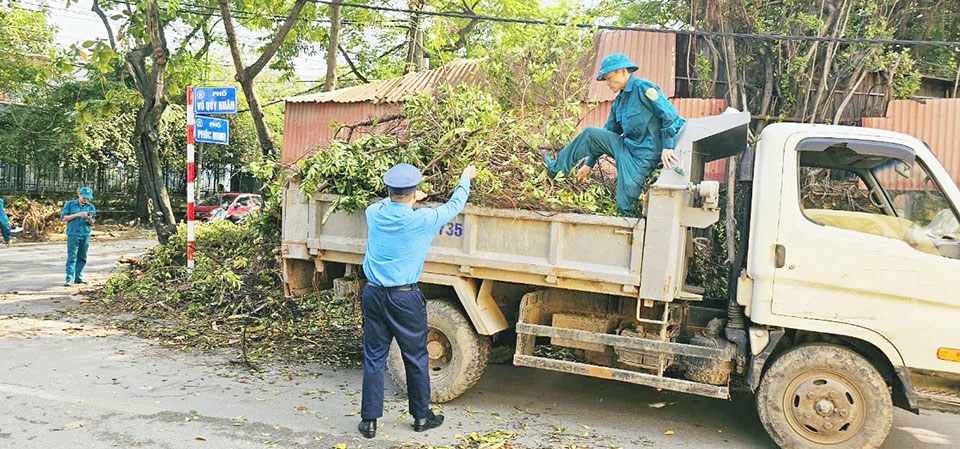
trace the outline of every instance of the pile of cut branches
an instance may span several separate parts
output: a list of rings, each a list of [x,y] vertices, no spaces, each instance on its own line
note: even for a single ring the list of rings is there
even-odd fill
[[[386,188],[382,182],[383,174],[394,164],[404,162],[420,167],[424,174],[424,183],[421,187],[434,201],[444,201],[456,187],[461,172],[467,165],[474,164],[481,170],[474,182],[470,203],[489,207],[615,215],[614,193],[608,185],[600,181],[581,183],[561,175],[550,179],[539,153],[540,146],[562,147],[562,141],[549,141],[530,124],[534,121],[515,110],[504,110],[491,94],[476,86],[442,87],[436,92],[417,95],[406,103],[403,116],[408,125],[396,134],[365,136],[352,143],[338,140],[297,164],[296,171],[303,191],[311,195],[318,193],[334,193],[342,196],[336,207],[346,210],[356,210],[365,207],[372,199],[385,196]],[[567,132],[552,131],[552,135],[569,139],[575,131],[575,120],[557,121]]]
[[[197,226],[196,265],[193,274],[188,274],[185,265],[186,244],[185,227],[181,227],[166,245],[157,245],[142,259],[129,261],[125,269],[108,280],[95,304],[99,312],[118,319],[116,325],[185,349],[238,348],[241,361],[252,366],[254,360],[272,358],[310,360],[339,365],[357,365],[362,357],[362,336],[359,304],[352,300],[335,297],[326,292],[294,298],[284,298],[275,250],[279,244],[276,219],[272,214],[264,214],[238,225],[228,221],[216,220]]]
[[[26,197],[11,197],[5,199],[4,209],[10,220],[11,228],[23,227],[23,233],[17,237],[33,240],[40,239],[49,234],[62,232],[65,226],[60,220],[60,206],[47,202],[42,203]]]

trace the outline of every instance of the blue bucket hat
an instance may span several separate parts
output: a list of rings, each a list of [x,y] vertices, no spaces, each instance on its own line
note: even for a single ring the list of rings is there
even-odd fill
[[[603,59],[600,70],[596,79],[599,81],[605,80],[605,75],[610,72],[620,69],[625,68],[631,73],[637,70],[638,66],[632,62],[630,60],[627,56],[621,53],[613,53]]]
[[[80,187],[77,192],[79,194],[84,198],[89,199],[93,199],[93,192],[92,188],[85,186],[84,187]]]
[[[402,163],[391,167],[384,176],[384,183],[387,185],[389,193],[396,195],[405,195],[414,192],[422,181],[422,175],[419,169],[410,164]]]

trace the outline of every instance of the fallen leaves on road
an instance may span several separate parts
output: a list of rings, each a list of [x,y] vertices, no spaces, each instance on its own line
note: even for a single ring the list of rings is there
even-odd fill
[[[12,317],[0,316],[0,338],[28,338],[42,336],[65,336],[88,337],[102,337],[121,333],[113,329],[88,326],[79,327],[74,323],[52,320],[41,320],[23,317]]]
[[[675,435],[675,432],[672,430],[668,430],[664,432],[664,435],[670,436]]]
[[[76,429],[81,428],[85,425],[82,421],[76,421],[67,424],[63,426],[53,429],[53,431],[61,431],[72,430]]]

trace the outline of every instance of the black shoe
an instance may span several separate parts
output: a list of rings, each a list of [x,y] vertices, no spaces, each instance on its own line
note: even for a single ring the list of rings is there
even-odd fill
[[[444,416],[439,414],[435,414],[432,418],[420,419],[415,419],[413,425],[413,429],[417,432],[421,432],[438,427],[442,424],[444,420]]]
[[[370,439],[376,437],[376,432],[377,424],[376,420],[362,420],[358,427],[359,432],[366,438]]]

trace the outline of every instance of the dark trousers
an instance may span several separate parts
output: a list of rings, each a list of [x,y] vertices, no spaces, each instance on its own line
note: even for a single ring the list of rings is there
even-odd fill
[[[402,354],[406,375],[410,414],[416,419],[425,419],[433,416],[429,408],[430,394],[429,359],[426,346],[428,330],[425,299],[419,289],[400,292],[393,292],[368,284],[363,291],[362,299],[364,319],[364,350],[361,419],[368,420],[380,418],[383,414],[384,380],[385,365],[392,339],[396,338]]]
[[[613,132],[600,128],[588,127],[581,133],[559,153],[553,165],[548,167],[551,174],[570,171],[583,159],[589,156],[597,158],[603,155],[611,156],[615,159],[617,170],[617,181],[616,202],[620,216],[636,216],[634,204],[641,194],[644,184],[659,162],[660,152],[651,150],[632,150],[625,145],[624,137]]]

